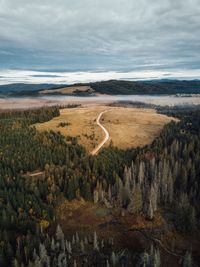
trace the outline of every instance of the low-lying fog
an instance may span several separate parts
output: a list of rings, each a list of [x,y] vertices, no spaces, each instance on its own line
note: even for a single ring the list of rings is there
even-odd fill
[[[158,95],[154,96],[146,95],[112,95],[85,96],[81,96],[47,95],[49,96],[29,97],[14,97],[0,98],[0,108],[4,109],[5,108],[13,109],[14,108],[24,108],[37,107],[45,105],[61,105],[78,103],[87,104],[94,104],[107,103],[117,101],[127,101],[140,102],[144,103],[164,106],[185,105],[192,105],[192,104],[196,105],[200,104],[200,95],[194,96],[195,95],[190,96],[186,96]]]

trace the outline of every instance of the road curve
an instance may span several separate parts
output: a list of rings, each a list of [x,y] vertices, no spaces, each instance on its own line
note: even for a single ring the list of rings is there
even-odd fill
[[[93,155],[99,154],[98,153],[99,151],[109,139],[110,137],[109,133],[105,127],[100,123],[101,116],[105,113],[109,111],[111,109],[106,109],[108,110],[103,111],[99,114],[97,118],[96,123],[104,132],[105,133],[105,137],[101,143],[90,153]]]

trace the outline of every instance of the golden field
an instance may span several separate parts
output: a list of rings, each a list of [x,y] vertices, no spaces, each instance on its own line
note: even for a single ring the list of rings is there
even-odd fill
[[[106,108],[103,106],[97,106],[93,107],[84,107],[72,108],[60,109],[60,116],[53,119],[47,122],[35,124],[36,128],[40,131],[49,130],[60,131],[62,135],[67,136],[74,136],[78,137],[79,143],[83,145],[88,151],[92,151],[101,139],[103,139],[103,133],[100,128],[96,125],[95,120],[99,113]],[[69,125],[63,127],[58,127],[60,122],[68,123]]]
[[[60,131],[65,136],[78,136],[78,142],[85,147],[88,152],[91,152],[104,138],[104,133],[100,127],[96,123],[96,119],[100,113],[105,110],[109,110],[101,116],[101,124],[106,128],[110,135],[110,140],[105,145],[112,141],[113,145],[123,149],[132,147],[143,146],[152,142],[155,137],[158,136],[164,125],[175,119],[164,115],[159,114],[153,109],[147,109],[119,107],[110,107],[103,105],[88,105],[84,107],[60,109],[60,116],[49,121],[48,122],[35,124],[35,127],[40,131],[49,130]],[[67,125],[63,127],[59,126],[60,123],[66,123]]]
[[[164,125],[175,119],[158,113],[153,109],[129,108],[122,107],[118,108],[112,109],[103,115],[103,124],[110,134],[113,145],[118,147],[124,149],[132,147],[143,146],[151,143],[156,136],[158,136]]]
[[[51,93],[56,94],[54,93],[59,94],[73,94],[78,92],[85,93],[93,93],[95,92],[94,89],[93,89],[89,86],[68,86],[70,87],[66,87],[55,89],[49,89],[40,91],[40,94],[53,94]]]

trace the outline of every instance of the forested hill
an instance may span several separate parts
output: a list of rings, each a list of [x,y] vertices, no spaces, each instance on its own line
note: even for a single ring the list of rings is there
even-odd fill
[[[66,85],[44,84],[20,84],[0,85],[0,93],[12,95],[16,95],[20,96],[27,95],[36,95],[40,93],[44,90],[48,91],[48,89],[55,89],[55,92],[51,92],[51,94],[60,94],[56,89],[60,88],[77,88],[74,93],[77,95],[83,95],[80,89],[82,85],[83,86],[89,86],[92,90],[85,93],[87,95],[98,93],[102,94],[115,95],[120,94],[124,95],[139,94],[148,94],[152,95],[159,94],[200,94],[200,81],[196,80],[190,81],[168,80],[141,81],[135,81],[113,80],[108,80],[110,81],[105,81],[89,83],[82,83],[71,85]],[[65,94],[71,94],[67,93],[67,89]]]
[[[14,84],[10,84],[0,85],[0,93],[7,94],[13,93],[13,94],[21,92],[19,93],[23,94],[37,94],[38,92],[39,91],[45,89],[56,88],[54,89],[64,85],[46,84],[34,84],[16,83],[12,83]]]
[[[200,93],[200,81],[183,81],[173,80],[169,80],[141,81],[129,81],[109,80],[111,81],[107,81],[91,83],[91,86],[96,92],[104,94],[159,94],[188,94],[190,93],[195,94]]]

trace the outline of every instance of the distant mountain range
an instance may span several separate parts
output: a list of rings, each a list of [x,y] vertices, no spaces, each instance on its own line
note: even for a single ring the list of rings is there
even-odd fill
[[[91,95],[98,94],[119,95],[117,94],[126,95],[130,95],[135,94],[140,95],[146,94],[150,95],[163,94],[200,94],[200,81],[198,80],[187,81],[173,80],[163,80],[141,81],[135,81],[113,80],[97,82],[90,83],[86,83],[70,85],[40,84],[18,84],[0,85],[0,93],[5,95],[16,96],[27,96],[33,95],[38,96],[42,94],[60,95]]]
[[[30,84],[18,83],[14,83],[12,84],[0,85],[0,93],[9,94],[20,93],[25,94],[29,92],[36,92],[36,93],[40,90],[53,88],[57,88],[65,85],[58,85],[60,86],[53,84]]]

